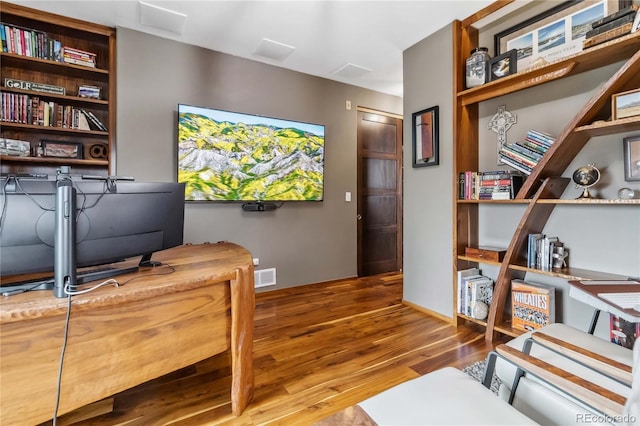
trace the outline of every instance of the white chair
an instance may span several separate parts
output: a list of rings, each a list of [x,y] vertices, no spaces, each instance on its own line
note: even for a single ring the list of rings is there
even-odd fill
[[[496,374],[501,380],[500,394],[502,398],[511,402],[514,407],[532,419],[543,424],[556,424],[560,425],[589,423],[600,424],[621,423],[611,414],[622,415],[625,402],[631,404],[633,400],[632,381],[633,352],[629,350],[563,324],[552,324],[537,331],[527,333],[507,343],[507,347],[530,353],[536,359],[544,363],[550,369],[556,368],[565,373],[574,375],[593,388],[597,386],[613,393],[605,397],[603,401],[614,400],[616,405],[607,408],[606,415],[597,415],[593,413],[602,413],[580,400],[583,395],[575,395],[576,389],[558,398],[558,391],[541,382],[535,374],[520,376],[514,364],[497,360],[496,365]],[[517,382],[517,391],[513,391]]]

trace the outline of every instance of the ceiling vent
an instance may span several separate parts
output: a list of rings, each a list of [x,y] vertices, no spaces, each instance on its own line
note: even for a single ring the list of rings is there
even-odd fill
[[[183,33],[187,16],[186,14],[181,13],[140,1],[140,24],[161,30],[181,35]]]
[[[254,53],[257,55],[272,59],[279,61],[282,61],[292,54],[295,49],[295,47],[289,45],[265,38],[263,38]]]
[[[353,64],[351,63],[347,63],[332,73],[335,75],[350,78],[354,78],[363,76],[367,73],[372,71],[371,69]]]

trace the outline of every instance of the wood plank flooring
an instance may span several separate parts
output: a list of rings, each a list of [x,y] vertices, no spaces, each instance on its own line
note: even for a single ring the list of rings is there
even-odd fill
[[[222,354],[116,395],[113,412],[75,423],[69,418],[60,418],[58,424],[113,425],[311,425],[316,421],[400,383],[448,365],[460,368],[484,358],[492,346],[484,341],[484,331],[473,324],[456,328],[448,323],[402,304],[402,274],[385,274],[371,277],[348,279],[257,294],[254,337],[255,399],[240,417],[232,417],[230,403],[230,356]],[[170,357],[171,353],[157,355]]]

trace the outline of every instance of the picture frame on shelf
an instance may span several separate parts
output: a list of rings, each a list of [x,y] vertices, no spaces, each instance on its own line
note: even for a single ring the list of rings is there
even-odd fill
[[[631,90],[612,95],[612,119],[615,120],[638,116],[640,115],[640,89]]]
[[[504,53],[489,60],[487,67],[488,81],[490,82],[517,72],[517,51],[515,48]]]
[[[418,167],[435,166],[439,164],[439,106],[435,106],[416,112],[412,114],[412,167],[416,168]]]
[[[41,142],[44,157],[66,158],[73,159],[84,159],[84,147],[82,143],[67,142],[50,140],[42,140]]]
[[[575,1],[570,0],[559,4],[549,9],[494,35],[494,52],[496,57],[508,50],[517,49],[517,69],[523,71],[533,66],[538,61],[542,60],[550,62],[578,53],[583,50],[583,42],[587,31],[591,29],[591,23],[606,16],[616,12],[626,4],[626,0],[601,0],[597,2],[581,0]]]
[[[625,181],[640,181],[640,134],[630,136],[623,139],[624,149],[624,161]]]

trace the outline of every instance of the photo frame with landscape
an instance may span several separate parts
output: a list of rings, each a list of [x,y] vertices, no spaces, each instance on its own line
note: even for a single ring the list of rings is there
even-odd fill
[[[43,150],[43,155],[46,157],[66,158],[75,159],[84,159],[84,147],[82,143],[67,142],[51,140],[42,140],[41,143]]]
[[[439,107],[435,106],[413,113],[412,117],[412,167],[419,167],[434,166],[439,164]]]
[[[624,159],[625,181],[640,181],[640,133],[623,139],[624,149]]]
[[[619,93],[612,96],[612,116],[613,120],[621,119],[638,116],[640,115],[640,88],[628,91]]]
[[[585,0],[573,1],[569,0],[559,4],[549,9],[494,35],[494,51],[496,56],[512,49],[517,49],[517,70],[522,71],[533,66],[535,61],[541,58],[548,62],[560,59],[582,51],[585,35],[591,28],[591,23],[617,11],[628,3],[628,0],[601,0],[596,2]]]

